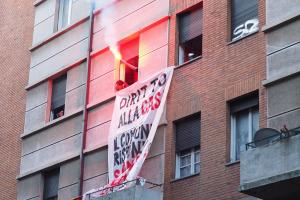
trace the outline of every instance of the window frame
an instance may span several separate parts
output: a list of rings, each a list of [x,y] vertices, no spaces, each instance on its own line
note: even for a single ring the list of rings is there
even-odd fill
[[[175,175],[175,179],[180,179],[195,175],[195,174],[199,174],[201,170],[201,157],[200,146],[199,146],[185,150],[184,151],[187,151],[188,151],[188,153],[184,155],[185,156],[189,155],[191,156],[189,165],[181,166],[181,158],[184,157],[181,155],[180,155],[183,151],[177,152],[176,155],[176,166]],[[191,166],[190,170],[190,174],[186,176],[181,176],[181,169],[188,166]],[[195,165],[198,164],[199,164],[199,172],[196,172],[195,169]],[[195,160],[196,154],[199,153],[199,160],[197,163]]]
[[[53,97],[53,82],[57,79],[61,78],[61,77],[65,76],[65,88],[67,87],[68,73],[65,73],[48,80],[48,89],[47,102],[46,119],[46,123],[60,119],[64,116],[66,115],[66,91],[64,91],[64,104],[63,115],[59,117],[55,118],[53,116],[53,110],[57,109],[58,108],[53,109],[52,107]]]
[[[72,10],[73,0],[56,0],[56,8],[55,21],[54,32],[56,32],[62,30],[66,27],[70,25],[71,23]],[[64,18],[64,11],[65,1],[67,1],[68,9],[67,15],[66,24],[63,23],[65,19]]]
[[[176,55],[175,63],[179,66],[186,65],[184,64],[189,63],[202,57],[203,53],[203,4],[201,3],[195,5],[176,14],[176,46],[175,57]],[[186,43],[189,41],[196,39],[197,37],[201,37],[201,51],[200,55],[190,59],[186,61],[184,61],[184,54],[185,54],[183,49],[181,45],[182,45],[180,41],[180,33],[181,28],[180,23],[181,25],[180,19],[181,21],[181,16],[187,14],[185,13],[192,12],[198,10],[198,9],[202,10],[202,27],[201,34],[197,36],[192,39],[185,42]],[[183,58],[181,58],[182,56]]]
[[[247,110],[248,114],[248,130],[247,143],[248,143],[252,142],[254,137],[253,126],[254,119],[253,116],[253,110],[258,109],[258,115],[259,113],[259,109],[258,104],[257,106],[253,106],[240,111],[235,112],[230,114],[230,158],[229,158],[231,163],[236,162],[237,162],[241,159],[238,159],[237,144],[237,136],[236,125],[237,121],[236,117],[237,113]],[[258,121],[258,127],[259,125],[259,119]]]

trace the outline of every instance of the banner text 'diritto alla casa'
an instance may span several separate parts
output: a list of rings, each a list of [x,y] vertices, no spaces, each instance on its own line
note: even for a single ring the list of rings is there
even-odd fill
[[[147,156],[155,135],[164,107],[173,72],[173,68],[169,67],[150,78],[142,82],[138,82],[131,86],[117,93],[115,103],[113,115],[110,130],[108,144],[108,155],[109,179],[112,186],[120,184],[125,181],[131,181],[137,177],[143,164],[143,163]]]
[[[128,87],[116,93],[116,96],[108,140],[108,157],[109,179],[109,184],[97,190],[92,196],[102,196],[109,193],[105,188],[114,187],[126,182],[131,181],[137,178],[143,164],[149,152],[152,143],[161,117],[163,112],[173,73],[173,67],[168,67],[144,81],[139,81]]]

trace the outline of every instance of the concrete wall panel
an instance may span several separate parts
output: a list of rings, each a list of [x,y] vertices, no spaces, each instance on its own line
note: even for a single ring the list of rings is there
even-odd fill
[[[68,120],[58,124],[55,126],[49,128],[41,132],[25,138],[22,141],[22,155],[28,154],[41,148],[43,148],[51,144],[53,144],[71,136],[75,134],[79,134],[81,132],[81,128],[82,126],[81,122],[82,116],[78,116],[76,117]]]
[[[90,111],[89,110],[88,117],[87,128],[89,129],[93,127],[97,126],[106,122],[110,121],[112,116],[113,111],[114,101],[111,101],[103,105],[99,106],[96,108]]]
[[[160,126],[157,130],[154,139],[153,143],[152,143],[150,151],[148,157],[151,157],[159,154],[163,154],[165,151],[164,147],[165,141],[165,131],[166,127],[164,126]]]
[[[167,61],[168,55],[167,57],[168,51],[168,47],[167,45],[160,48],[144,56],[139,59],[139,65],[140,75],[139,79],[146,79],[155,74],[159,71],[167,67]]]
[[[281,129],[286,125],[288,129],[292,129],[300,127],[300,120],[294,120],[296,119],[300,119],[300,108],[298,109],[284,114],[268,119],[268,127],[273,128],[279,130]]]
[[[86,149],[90,149],[94,147],[102,147],[108,144],[108,139],[110,124],[110,122],[106,122],[108,123],[105,123],[95,127],[88,130],[86,136]]]
[[[56,0],[47,0],[40,4],[36,7],[35,8],[35,16],[34,25],[36,25],[40,23],[50,17],[54,16],[55,12],[56,2]]]
[[[154,51],[168,44],[168,22],[167,20],[141,33],[140,36],[139,56],[141,57]]]
[[[76,154],[79,154],[79,148],[81,140],[81,134],[69,138],[37,151],[22,157],[21,156],[20,173],[21,175],[30,172],[31,170],[35,170],[41,167],[45,167],[46,165],[50,165],[65,159]]]
[[[66,93],[66,97],[65,112],[68,115],[74,113],[79,110],[82,109],[83,109],[83,107],[85,95],[84,96],[85,85],[83,85]]]
[[[56,38],[52,40],[48,43],[40,47],[32,52],[31,57],[31,62],[30,66],[31,68],[56,55],[85,39],[88,35],[88,22],[84,22],[86,23],[81,24],[75,28]]]
[[[298,20],[284,26],[279,29],[276,29],[270,32],[268,32],[267,37],[267,53],[271,53],[275,51],[281,50],[281,49],[286,47],[290,45],[300,41],[300,36],[298,33],[300,29],[300,20]]]
[[[300,52],[300,43],[289,48],[282,50],[267,57],[267,77],[268,79],[280,76],[285,76],[290,74],[295,73],[300,71],[300,56],[299,58]]]
[[[27,92],[26,107],[26,111],[28,111],[47,102],[48,88],[48,83],[47,81],[31,89]]]
[[[159,184],[163,183],[164,171],[164,154],[162,155],[147,159],[144,164],[139,175],[149,181],[154,183]]]
[[[101,175],[84,181],[83,184],[83,191],[84,193],[90,190],[99,188],[106,185],[108,182],[108,174],[103,174],[105,175]]]
[[[80,168],[80,162],[78,158],[77,160],[73,160],[69,162],[65,163],[60,167],[59,188],[62,188],[67,186],[74,185],[74,184],[79,182]]]
[[[104,174],[108,172],[107,159],[108,154],[107,149],[102,149],[102,150],[88,154],[85,156],[85,160],[84,162],[85,166],[84,171],[84,180]]]
[[[140,9],[144,6],[152,2],[154,0],[138,0],[140,1],[132,0],[125,0],[127,1],[122,1],[116,2],[112,8],[109,8],[112,13],[110,16],[110,20],[114,22],[131,14],[131,13],[136,11]],[[94,32],[98,32],[99,30],[103,29],[103,25],[101,21],[101,15],[97,15],[95,18],[95,21]],[[101,3],[101,1],[96,1],[97,8],[103,7],[108,4],[104,1]],[[101,5],[97,5],[97,4],[103,4]]]
[[[79,87],[80,86],[84,84],[85,84],[85,78],[86,61],[78,66],[74,67],[67,72],[67,76],[66,91],[69,92],[69,91]]]
[[[24,132],[25,134],[39,128],[44,126],[45,124],[46,106],[47,108],[46,103],[39,106],[25,113],[25,119]]]
[[[115,87],[114,89],[115,84],[114,75],[114,71],[112,71],[92,81],[91,80],[90,86],[89,101],[89,105],[93,105],[106,100],[114,96],[115,94]]]
[[[53,34],[54,28],[54,16],[48,18],[34,27],[33,36],[33,44],[36,44],[43,41],[45,39],[49,37]]]
[[[162,0],[157,0],[145,5],[139,9],[124,17],[114,23],[113,27],[116,31],[116,40],[118,41],[127,37],[152,24],[155,22],[168,15],[168,1]],[[102,49],[108,46],[107,45],[104,39],[103,41],[104,35],[104,29],[94,34],[94,43],[93,45],[95,49]],[[126,4],[129,6],[133,6],[138,2],[133,0],[134,4]],[[136,23],[131,23],[134,21]],[[126,2],[128,1],[124,1],[124,3]]]
[[[278,22],[280,22],[284,19],[297,15],[300,13],[300,1],[298,0],[267,0],[266,3],[266,19],[267,25],[270,24]],[[285,11],[287,12],[282,12]]]
[[[79,0],[75,1],[73,0],[72,8],[71,13],[71,24],[72,24],[88,16],[89,15],[90,7],[90,1],[83,0]]]
[[[298,108],[300,108],[300,76],[296,76],[298,77],[290,78],[290,79],[268,87],[268,117],[270,117]]]
[[[17,200],[25,200],[30,199],[36,197],[40,194],[41,188],[41,174],[37,174],[30,176],[23,179],[18,182],[18,187]]]
[[[80,59],[81,59],[86,55],[87,43],[87,39],[84,40],[67,49],[59,54],[57,54],[54,56],[46,60],[33,68],[30,69],[29,76],[29,84],[35,83],[36,82],[53,74],[58,71],[63,69],[69,65],[74,63]]]
[[[105,74],[114,70],[114,57],[112,53],[108,50],[104,50],[106,51],[100,52],[102,53],[92,58],[91,71],[91,80],[95,80],[94,79],[104,75]]]
[[[79,189],[79,184],[75,184],[73,185],[59,189],[58,194],[58,200],[71,200],[79,196],[79,192],[78,187]]]

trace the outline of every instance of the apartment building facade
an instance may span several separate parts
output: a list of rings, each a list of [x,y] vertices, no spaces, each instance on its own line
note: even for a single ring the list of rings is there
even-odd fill
[[[173,78],[164,112],[149,154],[142,168],[140,175],[157,186],[150,189],[161,193],[165,200],[188,199],[225,199],[253,199],[265,197],[248,191],[246,187],[243,175],[256,174],[244,171],[256,169],[245,159],[245,155],[261,149],[246,149],[246,144],[252,142],[256,131],[263,127],[283,128],[275,120],[286,115],[297,113],[296,100],[299,96],[299,88],[293,93],[284,87],[297,87],[297,76],[289,76],[297,73],[297,65],[291,64],[290,74],[281,73],[276,59],[282,60],[280,50],[297,47],[297,38],[292,42],[288,41],[278,49],[273,49],[273,42],[278,42],[276,32],[273,26],[284,27],[289,25],[280,26],[272,25],[272,21],[277,12],[273,1],[255,0],[250,1],[234,0],[145,0],[95,1],[94,7],[90,1],[82,0],[39,0],[34,3],[35,15],[29,72],[24,131],[21,136],[22,140],[22,150],[19,176],[18,199],[73,199],[92,189],[108,184],[107,148],[109,128],[113,110],[114,99],[118,81],[129,86],[139,80],[144,80],[161,70],[171,66],[175,66]],[[285,101],[281,98],[272,98],[280,89],[289,92],[291,104],[279,111],[271,111],[278,108],[277,101]],[[116,59],[115,46],[119,50],[124,62]],[[129,198],[126,194],[120,193],[119,199]],[[278,83],[274,78],[280,75]],[[293,24],[289,18],[287,24]],[[294,78],[282,79],[287,76]],[[278,53],[278,57],[272,57]]]
[[[1,28],[0,35],[0,61],[1,59],[0,68],[0,91],[1,95],[0,102],[0,110],[1,115],[0,120],[0,157],[1,161],[0,166],[0,199],[16,199],[17,193],[17,182],[16,177],[19,172],[21,145],[20,135],[23,131],[24,123],[24,118],[26,98],[26,93],[24,89],[27,83],[28,77],[28,66],[30,62],[30,56],[28,50],[32,40],[33,17],[33,7],[30,1],[25,2],[4,0],[0,2],[0,24]]]

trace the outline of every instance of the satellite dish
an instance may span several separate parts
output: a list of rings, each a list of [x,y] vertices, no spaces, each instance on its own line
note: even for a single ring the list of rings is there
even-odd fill
[[[275,129],[269,128],[262,128],[257,131],[254,136],[254,143],[256,147],[261,146],[268,145],[266,144],[271,144],[273,142],[277,141],[280,137],[281,133]]]

